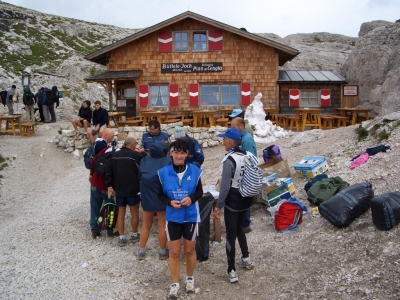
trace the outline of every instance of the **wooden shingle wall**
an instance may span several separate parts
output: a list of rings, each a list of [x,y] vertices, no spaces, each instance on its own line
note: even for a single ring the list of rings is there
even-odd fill
[[[229,32],[223,31],[223,51],[203,52],[192,52],[191,48],[193,44],[191,30],[202,30],[219,29],[195,20],[187,19],[162,29],[161,31],[170,31],[187,30],[189,34],[189,52],[158,53],[158,31],[140,39],[120,47],[112,51],[108,66],[108,71],[135,70],[143,70],[143,74],[135,82],[137,87],[142,84],[161,83],[179,84],[179,99],[180,107],[189,107],[189,83],[232,83],[251,82],[251,100],[261,91],[264,107],[277,107],[278,86],[276,82],[278,77],[278,55],[273,48],[233,34]],[[204,63],[206,62],[223,62],[223,72],[213,73],[187,73],[161,74],[161,63]]]

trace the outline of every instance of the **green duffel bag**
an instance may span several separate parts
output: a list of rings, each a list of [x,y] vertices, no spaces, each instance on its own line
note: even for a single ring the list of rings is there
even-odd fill
[[[349,184],[338,176],[335,177],[325,178],[319,181],[315,182],[307,192],[307,200],[312,204],[318,206],[325,201],[329,199],[337,193],[345,188],[349,186]]]

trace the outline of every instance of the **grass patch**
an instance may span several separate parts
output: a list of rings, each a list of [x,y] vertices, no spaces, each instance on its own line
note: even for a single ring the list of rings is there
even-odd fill
[[[380,141],[385,140],[387,140],[390,136],[390,132],[389,134],[386,130],[382,130],[378,135],[378,137]]]
[[[368,137],[369,133],[368,132],[365,128],[360,125],[356,130],[356,132],[358,135],[358,141],[360,141],[364,140]]]
[[[323,42],[322,41],[319,37],[314,37],[314,42],[319,43]]]

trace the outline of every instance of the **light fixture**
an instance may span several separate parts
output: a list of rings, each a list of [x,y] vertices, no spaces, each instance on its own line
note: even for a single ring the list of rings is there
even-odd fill
[[[29,87],[30,83],[30,74],[23,74],[22,77],[22,86],[24,86]]]

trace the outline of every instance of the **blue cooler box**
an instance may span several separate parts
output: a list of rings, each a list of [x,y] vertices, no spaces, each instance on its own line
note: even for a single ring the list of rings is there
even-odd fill
[[[298,177],[303,178],[312,178],[325,172],[329,169],[328,164],[326,158],[322,156],[309,156],[311,157],[306,157],[296,164],[295,164],[294,168]]]

